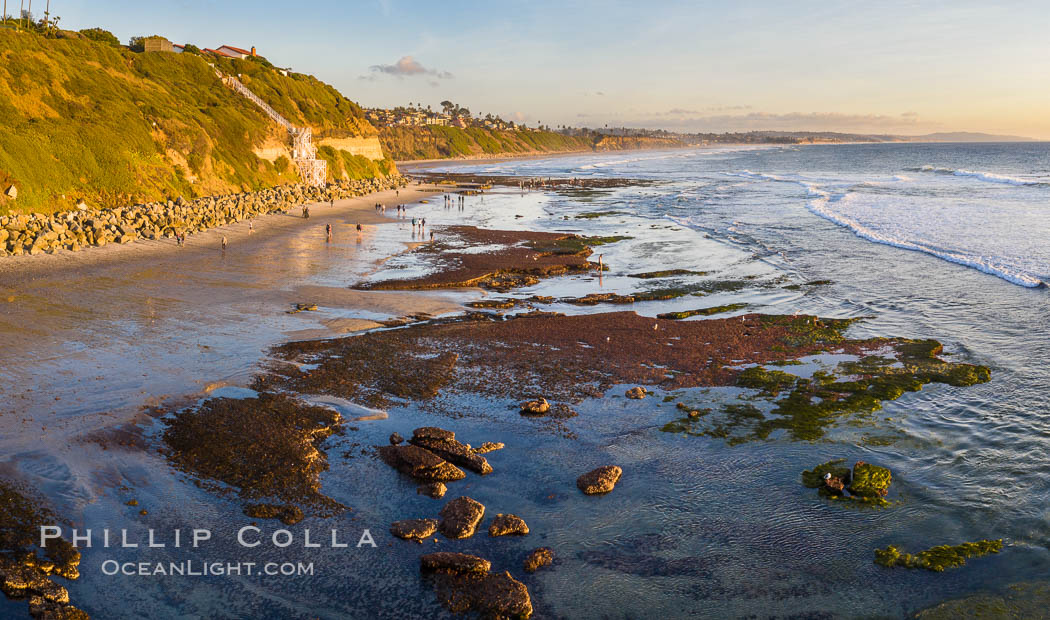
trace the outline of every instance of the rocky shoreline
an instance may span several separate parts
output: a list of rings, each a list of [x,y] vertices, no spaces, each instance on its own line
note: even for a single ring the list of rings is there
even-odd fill
[[[103,210],[89,209],[82,201],[78,209],[50,214],[16,214],[0,216],[0,257],[54,253],[61,250],[78,251],[88,247],[100,247],[112,243],[123,244],[142,239],[153,240],[195,233],[272,213],[285,212],[296,205],[358,197],[374,192],[405,187],[408,180],[399,176],[362,180],[338,181],[321,187],[299,184],[274,187],[255,192],[203,197],[188,201],[181,197],[171,200]]]

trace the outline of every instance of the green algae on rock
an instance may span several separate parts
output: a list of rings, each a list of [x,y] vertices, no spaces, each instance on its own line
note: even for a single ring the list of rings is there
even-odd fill
[[[179,468],[194,475],[232,485],[242,498],[249,500],[273,500],[284,507],[279,511],[251,508],[256,515],[271,514],[275,518],[295,514],[288,511],[296,505],[309,506],[322,515],[330,514],[344,507],[321,493],[319,475],[328,469],[327,457],[319,449],[322,442],[338,430],[342,419],[333,409],[306,405],[287,396],[263,392],[255,399],[212,398],[194,407],[179,411],[164,422],[167,426],[163,434],[170,460]]]
[[[1003,546],[1002,539],[961,543],[957,545],[941,545],[913,554],[903,553],[896,547],[892,545],[875,551],[875,563],[881,566],[890,567],[901,567],[913,569],[920,568],[936,572],[942,572],[947,568],[956,568],[964,565],[967,559],[999,552]]]
[[[862,461],[858,461],[853,468],[852,481],[849,485],[849,490],[852,494],[870,498],[881,497],[887,495],[892,478],[890,470],[886,468],[872,465]]]
[[[657,315],[657,318],[679,320],[689,318],[693,316],[706,316],[739,310],[746,308],[749,304],[743,303],[730,304],[685,311],[663,313]]]
[[[798,376],[776,370],[770,371],[761,366],[755,366],[746,369],[739,374],[737,381],[737,386],[759,390],[763,395],[776,396],[787,387],[791,387],[799,380]]]

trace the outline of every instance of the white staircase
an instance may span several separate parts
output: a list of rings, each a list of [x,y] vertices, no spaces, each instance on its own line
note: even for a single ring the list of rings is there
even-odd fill
[[[223,83],[250,100],[263,110],[273,121],[281,125],[289,132],[292,142],[292,158],[297,167],[304,182],[313,185],[322,186],[326,183],[327,175],[327,162],[316,157],[317,150],[312,141],[312,127],[295,127],[285,118],[233,76],[226,76],[217,70],[215,71]]]

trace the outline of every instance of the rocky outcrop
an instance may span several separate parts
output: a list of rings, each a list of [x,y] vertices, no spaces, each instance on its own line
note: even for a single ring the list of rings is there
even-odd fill
[[[600,494],[610,492],[619,480],[622,474],[622,469],[617,466],[604,466],[580,476],[577,480],[577,486],[584,494]]]
[[[390,528],[391,533],[398,538],[418,540],[428,537],[434,533],[439,525],[437,519],[411,519],[394,522]]]
[[[466,475],[463,471],[428,450],[412,445],[400,445],[396,446],[382,446],[378,448],[378,452],[383,461],[402,472],[419,480],[428,481],[451,481],[463,479]]]
[[[404,442],[403,437],[399,433],[395,432],[389,436],[389,441],[391,445],[398,445]]]
[[[467,445],[456,440],[453,432],[434,427],[423,427],[415,430],[409,444],[425,449],[450,462],[485,476],[492,472],[492,468],[484,457],[480,456]]]
[[[524,562],[524,568],[527,573],[532,573],[542,567],[552,564],[554,557],[553,550],[545,546],[534,550],[527,556]]]
[[[456,539],[468,538],[474,534],[477,527],[484,515],[485,509],[484,505],[471,498],[464,496],[452,500],[442,508],[439,514],[441,518],[439,529],[443,535],[449,538]]]
[[[501,514],[496,516],[489,528],[489,536],[494,537],[508,535],[525,535],[529,533],[529,529],[524,520],[517,516],[512,514]]]
[[[37,214],[0,216],[0,257],[54,252],[62,249],[76,251],[91,246],[101,246],[111,243],[127,243],[141,239],[173,238],[180,234],[191,234],[271,213],[286,211],[294,206],[314,202],[323,202],[364,195],[376,191],[402,186],[405,182],[400,176],[376,179],[334,182],[323,188],[304,185],[285,185],[250,193],[203,197],[188,201],[183,198],[104,210],[93,210],[80,201],[77,209],[48,215]]]

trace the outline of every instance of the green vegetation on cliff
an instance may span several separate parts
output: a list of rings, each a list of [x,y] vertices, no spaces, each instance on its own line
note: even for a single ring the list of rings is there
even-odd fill
[[[263,59],[223,59],[191,53],[135,53],[92,31],[91,36],[61,31],[55,39],[38,34],[0,29],[0,193],[13,184],[17,190],[17,200],[0,195],[0,212],[50,212],[70,209],[82,197],[91,207],[113,207],[177,196],[191,197],[258,189],[299,180],[286,158],[278,158],[273,163],[256,155],[258,148],[288,145],[287,133],[247,99],[224,86],[209,63],[225,73],[233,74],[294,124],[312,126],[317,136],[375,136],[375,130],[364,118],[360,108],[331,87],[310,76],[292,73],[284,75]],[[340,151],[330,154],[340,163],[330,172],[363,179],[393,170],[391,162],[372,162]]]
[[[678,142],[670,139],[644,138],[630,138],[592,134],[572,136],[550,131],[528,130],[513,130],[505,131],[475,127],[461,128],[431,125],[427,126],[396,126],[382,128],[379,133],[384,152],[395,160],[441,159],[458,157],[516,155],[537,153],[654,148],[681,146]]]

